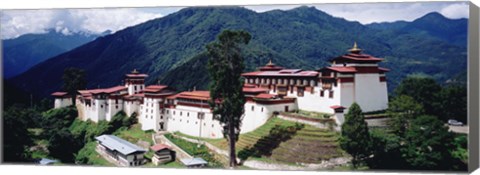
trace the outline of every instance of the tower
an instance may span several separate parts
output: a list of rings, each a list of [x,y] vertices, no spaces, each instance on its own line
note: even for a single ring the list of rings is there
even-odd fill
[[[126,74],[125,83],[125,87],[129,88],[128,89],[128,94],[131,95],[139,93],[139,92],[145,88],[145,78],[149,76],[146,74],[140,74],[135,68],[130,74]]]

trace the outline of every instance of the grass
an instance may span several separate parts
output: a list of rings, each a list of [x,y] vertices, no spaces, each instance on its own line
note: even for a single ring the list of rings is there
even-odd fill
[[[215,155],[208,150],[208,149],[205,145],[201,145],[198,148],[198,144],[190,142],[180,138],[176,137],[171,134],[165,134],[164,136],[176,145],[181,148],[190,155],[191,155],[195,157],[200,157],[207,161],[209,167],[223,167],[223,166],[220,161],[219,161],[215,159]]]
[[[332,114],[317,112],[307,111],[301,110],[297,110],[299,111],[292,112],[288,112],[288,113],[300,115],[308,118],[317,119],[326,119],[330,118]]]
[[[145,131],[141,130],[141,126],[140,124],[136,124],[129,128],[122,128],[116,131],[114,134],[115,135],[128,141],[135,144],[136,143],[141,140],[142,141],[148,142],[151,145],[153,145],[153,142],[151,134],[154,132],[152,131]]]
[[[338,143],[339,133],[334,132],[327,129],[322,129],[314,127],[310,125],[304,125],[290,134],[284,135],[277,133],[285,133],[289,132],[286,128],[298,126],[299,125],[294,122],[289,121],[274,117],[268,121],[263,125],[255,130],[247,133],[241,134],[236,144],[236,149],[237,155],[241,155],[247,160],[257,160],[265,162],[281,164],[294,165],[298,166],[297,163],[321,163],[322,160],[343,156],[347,154],[339,147]],[[208,139],[200,138],[200,140],[205,141],[223,150],[228,150],[228,144],[226,139]],[[179,133],[174,134],[193,139],[197,139],[199,138]]]
[[[86,163],[91,165],[110,166],[116,166],[104,159],[101,155],[97,153],[95,149],[97,144],[96,142],[88,142],[83,148],[87,157],[88,157],[88,163]]]
[[[181,163],[177,161],[173,161],[163,164],[157,166],[157,167],[166,168],[185,168],[185,166]]]

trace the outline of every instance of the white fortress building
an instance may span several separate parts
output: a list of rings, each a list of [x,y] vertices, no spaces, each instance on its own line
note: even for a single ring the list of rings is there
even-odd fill
[[[355,43],[354,47],[347,54],[331,59],[331,66],[314,71],[306,71],[299,69],[287,69],[277,66],[270,61],[266,66],[261,67],[256,71],[241,74],[245,80],[243,91],[246,101],[241,129],[241,133],[250,132],[264,124],[276,112],[286,112],[299,109],[304,110],[332,114],[339,125],[343,124],[343,110],[348,108],[353,102],[359,103],[364,112],[384,110],[388,107],[388,97],[385,73],[389,70],[379,67],[378,63],[383,60],[362,53]],[[125,75],[125,85],[103,89],[81,90],[76,98],[79,118],[96,122],[103,120],[110,121],[114,115],[123,110],[129,116],[136,113],[143,130],[166,131],[174,132],[178,131],[188,135],[209,138],[222,138],[222,127],[218,121],[214,119],[209,103],[210,99],[209,91],[187,91],[178,93],[173,89],[164,85],[155,85],[145,86],[144,82],[148,75],[142,74],[135,70],[131,73]],[[56,92],[51,95],[55,97],[55,109],[71,105],[71,97],[64,92]]]

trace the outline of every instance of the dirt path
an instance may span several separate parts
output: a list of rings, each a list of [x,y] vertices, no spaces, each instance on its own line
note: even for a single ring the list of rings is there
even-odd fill
[[[302,164],[298,166],[282,164],[277,164],[254,160],[249,160],[244,162],[243,165],[252,168],[256,169],[271,170],[319,170],[323,169],[332,168],[336,166],[343,165],[347,164],[350,160],[349,158],[341,157],[339,158],[334,158],[327,161],[323,161],[322,163],[318,164]]]

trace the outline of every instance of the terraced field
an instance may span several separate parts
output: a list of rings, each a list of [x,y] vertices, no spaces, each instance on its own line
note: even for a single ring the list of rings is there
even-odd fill
[[[344,154],[337,142],[339,135],[338,133],[324,129],[317,128],[309,125],[298,124],[294,122],[288,121],[274,117],[267,122],[266,124],[251,132],[239,135],[240,137],[236,145],[237,156],[242,159],[256,158],[269,159],[278,162],[289,163],[319,163],[323,160],[342,156]],[[201,139],[227,151],[228,149],[228,142],[224,139]],[[180,135],[192,138],[196,138],[179,133]]]

